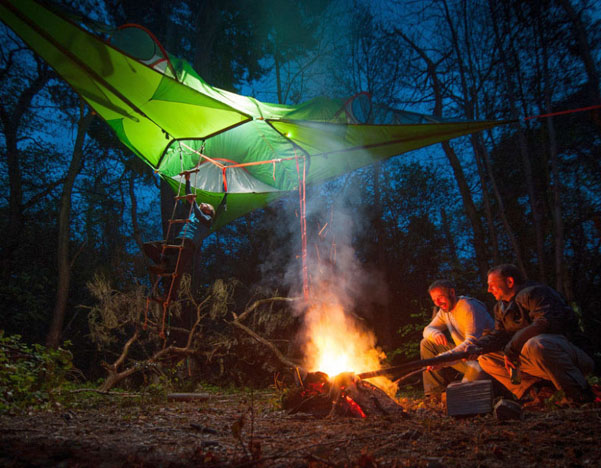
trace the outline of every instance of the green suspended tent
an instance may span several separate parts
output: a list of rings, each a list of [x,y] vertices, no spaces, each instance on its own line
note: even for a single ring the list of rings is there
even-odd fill
[[[185,61],[169,55],[145,28],[129,25],[113,30],[104,38],[97,26],[49,5],[31,0],[0,0],[0,18],[67,81],[92,109],[108,123],[127,147],[148,164],[177,191],[184,171],[194,171],[191,180],[199,201],[219,205],[227,192],[227,210],[220,212],[214,224],[216,229],[232,220],[266,204],[301,185],[321,182],[375,162],[416,149],[499,125],[500,121],[449,121],[409,112],[394,111],[372,106],[368,95],[362,93],[349,99],[317,98],[296,106],[265,103],[210,86]]]

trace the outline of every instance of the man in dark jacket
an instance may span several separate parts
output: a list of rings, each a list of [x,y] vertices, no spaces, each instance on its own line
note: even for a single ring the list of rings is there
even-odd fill
[[[474,344],[477,350],[486,354],[479,356],[478,361],[483,370],[501,383],[520,400],[533,384],[540,380],[550,380],[558,390],[563,390],[567,398],[577,403],[582,403],[594,400],[594,395],[584,376],[593,370],[594,364],[592,359],[582,350],[569,341],[565,334],[575,328],[576,321],[574,313],[558,292],[543,284],[527,282],[517,267],[510,264],[504,264],[492,268],[488,273],[488,290],[498,301],[494,308],[495,330],[490,334],[482,337]]]

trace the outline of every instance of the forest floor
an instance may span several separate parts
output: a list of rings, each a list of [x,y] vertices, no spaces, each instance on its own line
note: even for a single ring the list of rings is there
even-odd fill
[[[291,415],[279,409],[277,392],[247,392],[207,394],[207,399],[194,401],[142,401],[130,398],[108,396],[94,408],[72,409],[57,407],[54,411],[0,416],[0,466],[13,467],[49,466],[72,467],[181,467],[185,466],[282,467],[481,467],[560,467],[601,466],[601,407],[597,404],[575,408],[561,407],[551,403],[523,409],[523,419],[500,421],[490,414],[459,418],[447,416],[444,403],[427,401],[418,396],[399,399],[405,411],[401,416],[381,416],[358,419],[342,417],[321,418],[299,413]]]

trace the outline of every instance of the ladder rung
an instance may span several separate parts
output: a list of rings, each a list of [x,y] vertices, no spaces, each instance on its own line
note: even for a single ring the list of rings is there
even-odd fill
[[[182,249],[183,247],[183,245],[175,244],[166,244],[162,247],[165,249]]]
[[[200,169],[197,167],[195,167],[195,168],[184,171],[179,174],[179,176],[185,176],[186,174],[190,174],[194,173],[199,172]]]
[[[187,219],[173,219],[169,220],[169,223],[172,224],[183,224],[188,222],[190,220],[186,218]]]
[[[175,274],[176,273],[172,271],[170,272],[157,273],[157,276],[163,277],[174,276]]]
[[[196,195],[192,194],[188,194],[190,195],[178,195],[173,198],[176,200],[181,200],[186,199],[190,201],[194,201],[196,199]]]

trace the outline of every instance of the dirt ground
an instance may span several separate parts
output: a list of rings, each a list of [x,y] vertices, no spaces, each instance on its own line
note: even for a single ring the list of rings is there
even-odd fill
[[[402,415],[369,417],[365,419],[343,418],[319,419],[307,414],[290,415],[279,409],[275,392],[232,394],[210,394],[205,400],[156,402],[143,404],[120,397],[106,397],[106,402],[94,409],[78,410],[59,408],[52,412],[34,412],[26,415],[0,416],[0,466],[11,467],[53,466],[66,467],[181,467],[185,466],[282,467],[455,467],[560,467],[601,466],[601,409],[598,405],[578,408],[559,408],[552,405],[524,410],[522,420],[499,421],[491,414],[459,418],[447,416],[443,402],[426,403],[423,399],[400,399],[405,411]]]

